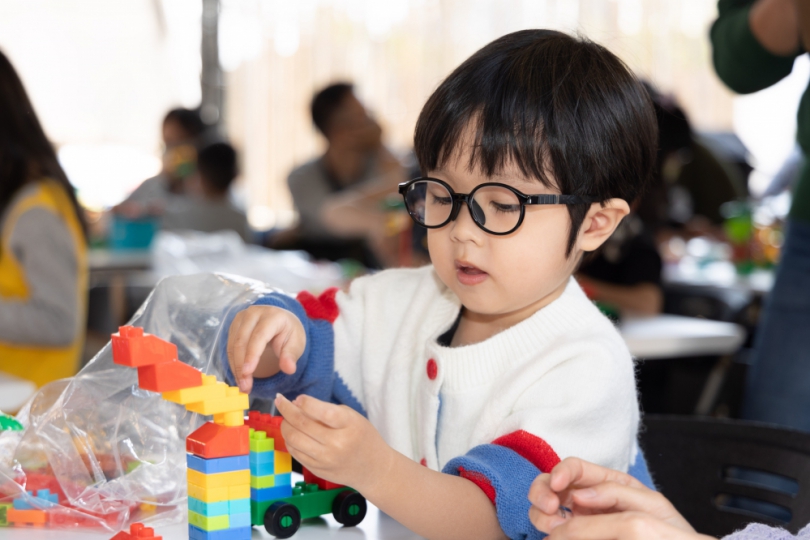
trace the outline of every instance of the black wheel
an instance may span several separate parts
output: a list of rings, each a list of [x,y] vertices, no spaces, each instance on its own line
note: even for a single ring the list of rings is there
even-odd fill
[[[348,490],[339,493],[333,502],[332,508],[334,518],[340,523],[345,526],[355,526],[362,522],[366,514],[367,509],[366,500],[360,493]]]
[[[268,533],[278,538],[288,538],[297,532],[301,522],[301,516],[298,508],[291,504],[280,501],[269,506],[264,516],[264,524]]]

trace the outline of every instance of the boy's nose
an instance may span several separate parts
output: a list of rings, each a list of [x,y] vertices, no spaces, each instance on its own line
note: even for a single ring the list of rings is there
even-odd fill
[[[477,244],[481,244],[481,236],[486,234],[475,222],[472,217],[469,207],[465,204],[460,210],[457,216],[449,225],[451,228],[451,239],[460,242],[467,242],[471,241]],[[480,206],[477,203],[473,202],[473,212],[480,212],[479,220],[483,216]]]

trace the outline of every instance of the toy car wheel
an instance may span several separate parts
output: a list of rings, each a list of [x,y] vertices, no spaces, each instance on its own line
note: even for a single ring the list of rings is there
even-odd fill
[[[333,502],[332,508],[334,518],[340,523],[345,526],[355,526],[362,522],[366,514],[367,508],[366,499],[359,493],[355,491],[347,491],[340,492]]]
[[[301,516],[298,508],[291,504],[280,501],[269,506],[264,516],[264,523],[266,531],[277,538],[288,538],[297,532],[301,522]]]

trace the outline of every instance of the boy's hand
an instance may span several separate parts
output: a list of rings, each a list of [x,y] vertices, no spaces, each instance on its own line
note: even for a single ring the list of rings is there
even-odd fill
[[[318,476],[332,482],[350,486],[362,493],[367,493],[374,489],[374,483],[383,481],[394,460],[395,452],[384,441],[377,431],[367,419],[349,407],[327,403],[309,396],[301,395],[291,402],[279,394],[274,403],[284,418],[281,429],[287,447],[292,455],[304,466]]]
[[[296,363],[306,348],[306,333],[300,320],[292,313],[281,308],[270,306],[252,306],[237,314],[230,327],[227,349],[230,366],[241,392],[249,393],[252,387],[254,376],[264,378],[276,374],[279,370],[292,375],[296,369]]]

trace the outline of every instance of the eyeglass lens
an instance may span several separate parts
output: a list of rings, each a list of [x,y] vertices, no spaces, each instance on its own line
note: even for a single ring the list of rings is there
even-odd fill
[[[499,186],[485,186],[475,190],[470,206],[473,219],[484,229],[494,233],[504,233],[510,231],[516,227],[520,219],[521,205],[517,195],[510,190]],[[413,183],[406,193],[406,204],[409,212],[418,223],[430,227],[439,226],[447,222],[452,212],[453,206],[452,195],[445,186],[437,182],[426,180]]]

